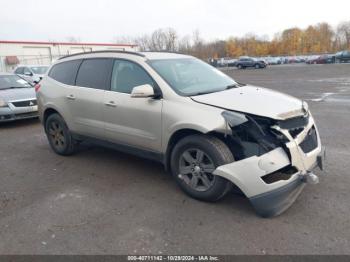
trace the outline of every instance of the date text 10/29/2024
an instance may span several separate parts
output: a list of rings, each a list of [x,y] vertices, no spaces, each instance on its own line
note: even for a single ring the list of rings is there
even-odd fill
[[[219,258],[216,256],[201,255],[193,256],[169,255],[154,255],[156,256],[148,255],[141,256],[143,255],[139,256],[128,256],[127,259],[129,261],[190,261],[188,262],[195,261],[219,261]]]

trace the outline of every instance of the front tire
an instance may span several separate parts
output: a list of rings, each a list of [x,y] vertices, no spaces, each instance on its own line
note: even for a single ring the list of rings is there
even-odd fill
[[[212,174],[215,169],[219,166],[233,162],[234,162],[233,156],[226,144],[219,139],[215,137],[203,135],[191,135],[180,140],[173,149],[171,157],[171,171],[176,181],[184,192],[195,199],[206,201],[216,201],[223,197],[232,187],[232,184],[224,178]]]
[[[45,131],[50,145],[54,152],[60,155],[64,155],[65,156],[70,155],[74,153],[76,149],[77,143],[73,138],[71,133],[68,128],[64,120],[60,115],[55,113],[55,114],[50,115],[47,119],[45,123]]]

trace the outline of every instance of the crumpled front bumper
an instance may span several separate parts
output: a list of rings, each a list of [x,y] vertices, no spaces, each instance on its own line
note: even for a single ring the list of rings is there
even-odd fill
[[[281,146],[267,153],[260,156],[254,156],[235,162],[218,167],[214,172],[215,175],[221,176],[233,182],[249,199],[257,213],[264,217],[270,217],[280,214],[291,206],[297,198],[308,181],[309,183],[311,177],[318,179],[312,172],[317,166],[323,169],[324,165],[325,151],[321,144],[320,137],[312,117],[310,114],[309,122],[302,132],[294,138],[290,134],[288,130],[284,130],[277,127],[273,127],[286,136],[289,141],[286,145],[287,152]],[[267,183],[261,178],[289,166],[295,168],[296,172],[292,174],[286,179],[276,181],[272,183]],[[304,152],[300,145],[307,137],[312,128],[316,129],[317,139],[317,147],[307,153]]]

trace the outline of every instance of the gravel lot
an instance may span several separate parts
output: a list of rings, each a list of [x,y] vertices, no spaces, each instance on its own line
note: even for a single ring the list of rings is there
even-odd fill
[[[248,70],[224,69],[225,72],[241,82],[263,86],[282,91],[308,101],[319,128],[323,142],[327,147],[327,176],[322,176],[320,184],[307,187],[293,206],[279,217],[268,219],[257,217],[246,198],[232,193],[222,201],[214,204],[201,202],[191,199],[182,193],[175,183],[159,164],[99,147],[87,146],[71,157],[62,157],[54,154],[50,149],[39,120],[24,121],[0,125],[0,254],[192,254],[350,254],[350,175],[350,65],[337,65],[293,65],[272,66],[264,70]]]

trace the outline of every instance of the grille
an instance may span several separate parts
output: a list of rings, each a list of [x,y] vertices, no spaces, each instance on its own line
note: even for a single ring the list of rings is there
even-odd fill
[[[317,135],[315,127],[313,126],[308,132],[308,133],[303,141],[299,145],[304,152],[304,153],[308,153],[317,148],[318,144],[317,139]]]
[[[28,100],[24,101],[10,102],[16,107],[26,107],[33,106],[37,105],[37,101],[35,100]]]

